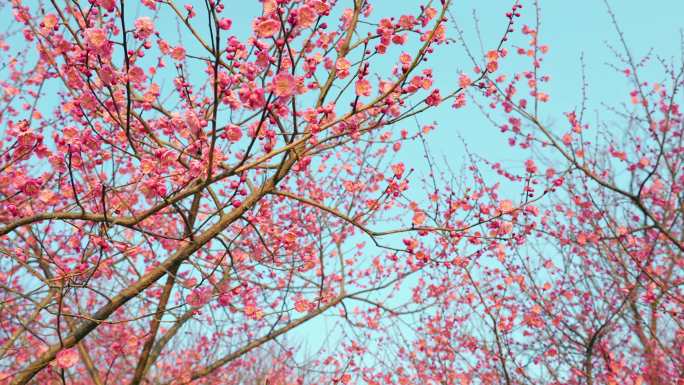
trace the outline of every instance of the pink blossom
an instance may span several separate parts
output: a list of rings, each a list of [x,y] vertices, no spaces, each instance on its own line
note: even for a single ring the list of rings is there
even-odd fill
[[[99,0],[98,2],[100,6],[101,6],[107,10],[109,12],[110,12],[114,11],[115,7],[115,0]]]
[[[21,189],[26,195],[33,196],[37,194],[40,190],[40,182],[34,179],[29,179],[31,180],[26,181],[22,187]]]
[[[137,37],[141,39],[146,39],[155,32],[154,22],[148,17],[139,17],[135,22],[135,32]]]
[[[459,76],[459,87],[461,88],[465,88],[469,86],[472,82],[471,78],[462,72]]]
[[[186,55],[186,51],[183,47],[179,46],[173,48],[170,54],[172,58],[178,61],[180,61],[184,60]]]
[[[191,292],[186,298],[186,302],[191,306],[195,307],[199,307],[207,303],[211,300],[212,292],[211,288],[207,287],[203,287],[201,288],[197,288],[191,291]]]
[[[356,81],[355,87],[356,95],[359,96],[370,96],[372,88],[369,81],[365,79],[360,79]]]
[[[242,131],[240,127],[236,125],[230,124],[225,129],[226,137],[232,142],[236,142],[240,140],[242,136]]]
[[[132,66],[134,67],[131,67],[128,73],[129,79],[137,83],[141,83],[145,82],[146,78],[147,78],[143,69],[137,66]]]
[[[297,90],[297,83],[296,78],[291,74],[286,72],[282,72],[275,76],[273,83],[273,89],[276,96],[283,97],[287,97],[291,96],[295,94]]]
[[[403,52],[400,56],[400,61],[403,65],[407,65],[411,64],[412,59],[411,55],[406,52]]]
[[[295,302],[295,310],[299,312],[308,312],[311,306],[311,303],[305,299],[300,299]]]
[[[505,200],[501,200],[499,203],[498,208],[500,212],[505,213],[511,212],[513,210],[514,206],[512,201],[507,199]]]
[[[351,65],[350,61],[344,57],[340,57],[342,58],[338,58],[335,64],[335,67],[337,71],[337,75],[341,80],[349,75],[349,69]]]
[[[43,19],[42,24],[43,28],[48,29],[52,29],[57,25],[58,21],[58,19],[56,15],[52,13],[46,14]]]
[[[439,89],[435,89],[426,99],[425,101],[427,105],[431,106],[435,106],[439,105],[441,101],[441,97]]]
[[[257,35],[258,36],[263,38],[272,36],[276,34],[280,29],[280,23],[273,19],[268,19],[257,23],[254,29]]]
[[[465,107],[466,101],[465,94],[463,93],[459,93],[456,97],[453,104],[452,105],[453,108],[458,109],[463,107],[464,105]]]
[[[220,20],[218,24],[220,29],[225,30],[229,30],[232,26],[232,20],[227,18],[224,18]]]
[[[272,13],[277,9],[277,5],[276,0],[263,0],[263,12],[266,16]]]
[[[426,213],[425,212],[421,210],[416,210],[418,211],[415,211],[412,219],[412,223],[415,225],[422,225],[425,221],[427,217]]]
[[[107,34],[103,29],[99,28],[90,28],[85,30],[85,35],[88,43],[92,46],[96,48],[100,48],[104,46],[108,41]]]
[[[65,349],[60,351],[56,356],[56,362],[59,367],[65,369],[69,368],[73,366],[78,362],[79,358],[79,354],[76,348],[71,348],[69,349]]]
[[[542,92],[538,92],[537,95],[537,99],[542,102],[548,102],[550,98],[549,94]]]
[[[405,167],[403,163],[396,163],[391,166],[393,172],[396,178],[401,178],[405,170]]]
[[[312,8],[307,6],[302,6],[298,11],[297,18],[299,26],[303,28],[307,28],[311,26],[316,20],[318,16]]]

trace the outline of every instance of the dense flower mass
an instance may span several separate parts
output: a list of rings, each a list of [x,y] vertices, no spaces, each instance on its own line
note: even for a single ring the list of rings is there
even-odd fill
[[[0,33],[0,306],[0,385],[39,384],[273,384],[461,385],[566,384],[682,385],[684,361],[684,173],[684,119],[678,103],[684,63],[666,65],[653,81],[644,74],[647,58],[638,62],[625,44],[614,65],[631,90],[608,111],[615,114],[608,123],[587,118],[584,105],[545,115],[541,106],[554,102],[543,60],[552,53],[539,36],[539,4],[512,0],[503,13],[491,16],[498,28],[480,36],[479,57],[453,18],[460,5],[455,1],[394,2],[390,8],[369,0],[261,0],[248,12],[225,0],[199,2],[98,0],[37,2],[13,0],[0,4],[0,14],[10,27]],[[451,144],[444,160],[433,152],[445,130],[457,130],[459,114],[471,108],[496,127],[482,135],[498,135],[524,157],[520,162],[497,162],[496,151],[476,155]],[[423,124],[422,116],[436,109],[452,119]]]

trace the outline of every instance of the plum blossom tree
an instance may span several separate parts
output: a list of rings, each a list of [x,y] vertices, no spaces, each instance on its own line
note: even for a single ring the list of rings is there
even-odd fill
[[[462,63],[450,63],[453,83],[436,84],[431,58],[458,45],[462,31],[449,20],[459,4],[450,0],[403,3],[381,13],[367,0],[261,0],[251,21],[232,15],[227,1],[11,0],[0,5],[7,28],[0,36],[0,131],[0,384],[416,384],[616,384],[645,385],[684,384],[684,258],[683,118],[678,102],[684,78],[684,63],[634,57],[619,29],[615,68],[631,87],[626,104],[608,108],[618,123],[588,119],[586,99],[552,123],[542,106],[550,100],[543,60],[549,49],[539,35],[540,8],[534,2],[523,7],[533,22],[522,24],[523,5],[512,0],[495,39],[476,56],[466,45]],[[455,168],[453,159],[437,160],[429,139],[439,124],[420,124],[419,115],[446,104],[453,108],[480,107],[489,122],[527,157],[522,169],[489,161],[487,155],[466,153],[465,167]],[[325,346],[310,353],[301,348],[292,334],[321,319],[333,321]],[[420,147],[423,156],[401,161],[408,146]],[[642,77],[649,64],[662,76],[655,82]],[[506,184],[489,182],[492,173]]]
[[[491,259],[464,259],[452,279],[462,285],[441,286],[439,311],[419,315],[414,339],[403,339],[406,333],[399,330],[395,354],[422,383],[467,384],[684,384],[684,291],[684,229],[683,216],[684,162],[682,142],[684,119],[681,110],[681,88],[684,84],[684,58],[666,60],[652,53],[638,59],[630,48],[610,6],[607,13],[616,29],[620,49],[611,47],[615,59],[611,66],[628,87],[624,101],[603,109],[595,120],[589,119],[588,86],[583,73],[582,103],[558,118],[541,112],[550,95],[542,91],[551,74],[544,73],[543,59],[549,48],[539,39],[539,7],[535,26],[522,26],[523,42],[514,41],[516,55],[530,62],[523,71],[493,69],[506,63],[494,52],[482,60],[498,63],[476,87],[470,87],[472,99],[509,139],[509,144],[528,153],[523,179],[527,187],[524,200],[546,194],[533,222],[512,220],[511,234],[524,235],[525,247],[507,247],[504,254],[491,253]],[[522,177],[494,163],[491,169],[514,182]],[[434,294],[434,287],[425,286],[422,295]],[[528,209],[513,214],[524,215]]]
[[[3,20],[12,21],[2,36],[2,146],[0,152],[0,383],[147,384],[238,384],[261,367],[251,380],[269,384],[349,382],[364,369],[351,356],[365,338],[356,331],[376,327],[384,316],[419,311],[422,301],[407,307],[384,301],[399,292],[404,282],[445,263],[433,254],[440,246],[429,239],[460,238],[483,244],[491,240],[477,229],[514,209],[510,204],[496,202],[494,191],[478,178],[465,190],[447,184],[429,189],[429,207],[408,196],[413,169],[395,158],[405,141],[424,139],[434,126],[401,129],[398,125],[451,99],[460,108],[464,86],[436,87],[427,59],[448,45],[446,18],[451,0],[397,8],[393,15],[376,15],[370,1],[264,0],[251,24],[229,18],[225,1],[210,0],[183,4],[167,0],[15,1],[3,2]],[[281,340],[286,333],[321,315],[337,315],[347,327],[345,347],[317,360],[319,370],[303,374],[294,348]],[[513,14],[502,20],[502,37],[491,49],[499,51],[513,28]],[[490,200],[491,209],[470,216],[480,199]],[[492,65],[476,74],[482,80]]]

